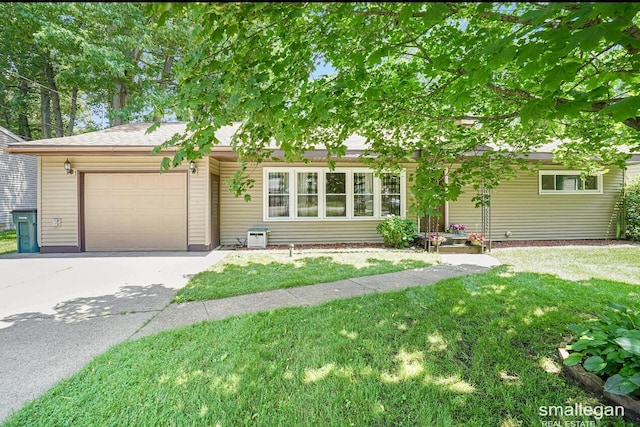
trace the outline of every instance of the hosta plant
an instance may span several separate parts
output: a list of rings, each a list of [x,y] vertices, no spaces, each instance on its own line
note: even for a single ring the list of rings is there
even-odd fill
[[[599,318],[593,319],[586,324],[580,325],[570,325],[570,330],[576,334],[578,339],[566,347],[570,352],[569,357],[563,363],[568,366],[582,364],[584,369],[601,377],[605,381],[604,390],[614,394],[640,397],[640,313],[630,308],[616,304],[610,303],[608,311]]]

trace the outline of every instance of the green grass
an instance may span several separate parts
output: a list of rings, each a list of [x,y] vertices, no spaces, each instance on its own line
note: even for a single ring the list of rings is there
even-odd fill
[[[5,426],[41,425],[124,426],[250,425],[255,426],[539,426],[544,421],[574,422],[595,420],[589,416],[540,417],[540,407],[573,405],[598,406],[594,397],[560,374],[556,348],[572,340],[567,326],[597,315],[612,301],[638,308],[640,289],[636,285],[598,278],[585,278],[574,282],[544,273],[519,271],[504,265],[487,273],[444,280],[434,285],[334,301],[315,307],[289,308],[201,323],[117,345],[8,419]],[[612,265],[626,265],[636,252],[629,249],[615,254]],[[618,418],[606,418],[596,425],[634,426]],[[596,276],[607,276],[607,269]]]
[[[17,251],[17,247],[16,232],[15,230],[8,230],[0,232],[0,254],[12,253]]]
[[[492,251],[491,255],[497,258],[501,263],[511,265],[515,271],[525,271],[552,274],[564,279],[573,280],[578,280],[594,278],[608,279],[633,284],[640,284],[640,246],[632,246],[588,247],[520,248],[498,249]]]
[[[311,284],[331,282],[344,279],[384,273],[422,267],[437,263],[437,255],[418,252],[383,250],[384,251],[329,252],[296,254],[291,258],[288,252],[238,252],[230,255],[210,269],[194,276],[177,294],[173,302],[180,302],[221,298],[269,290],[286,288]]]

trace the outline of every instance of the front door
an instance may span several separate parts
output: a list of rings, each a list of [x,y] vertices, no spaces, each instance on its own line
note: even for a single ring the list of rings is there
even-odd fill
[[[444,232],[446,228],[445,219],[445,206],[444,204],[439,207],[440,217],[432,216],[430,219],[432,225],[428,228],[433,232]],[[427,227],[428,217],[424,217],[420,219],[420,232],[423,233],[426,231]]]

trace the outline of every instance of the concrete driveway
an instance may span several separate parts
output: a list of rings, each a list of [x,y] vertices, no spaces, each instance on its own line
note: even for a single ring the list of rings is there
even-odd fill
[[[113,252],[82,254],[12,254],[0,256],[0,391],[0,424],[13,411],[44,392],[58,381],[71,375],[111,346],[130,337],[169,304],[176,291],[186,284],[190,276],[206,269],[225,257],[229,252],[213,251],[206,253],[164,252]]]

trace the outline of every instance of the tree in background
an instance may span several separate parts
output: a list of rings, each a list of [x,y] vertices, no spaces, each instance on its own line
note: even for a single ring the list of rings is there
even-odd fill
[[[627,184],[625,191],[625,206],[626,220],[625,222],[626,228],[625,232],[626,238],[634,240],[640,240],[640,177]]]
[[[368,138],[369,151],[378,155],[368,163],[377,170],[392,169],[417,152],[418,167],[413,185],[418,215],[435,214],[444,200],[455,200],[465,184],[490,189],[521,165],[527,153],[548,142],[562,141],[557,159],[592,169],[603,164],[620,164],[626,157],[620,145],[639,150],[640,100],[638,92],[639,4],[631,3],[330,3],[247,3],[156,5],[150,8],[164,19],[185,12],[192,27],[188,48],[176,66],[178,85],[176,111],[188,124],[188,133],[164,145],[180,145],[172,164],[208,153],[215,141],[214,130],[237,121],[242,123],[232,143],[243,165],[271,158],[270,140],[284,151],[286,160],[297,160],[312,146],[326,147],[329,156],[345,154],[344,139],[355,132]],[[241,195],[251,184],[242,169],[230,184]]]
[[[100,126],[93,121],[100,109],[108,109],[108,118],[111,126],[162,113],[167,97],[171,96],[174,85],[171,68],[187,27],[183,25],[175,26],[168,24],[161,27],[145,15],[143,5],[134,3],[1,3],[0,10],[3,25],[0,29],[0,40],[3,47],[0,57],[0,67],[3,71],[0,77],[0,124],[27,139],[47,138],[73,134],[77,123],[82,123],[84,132]]]

